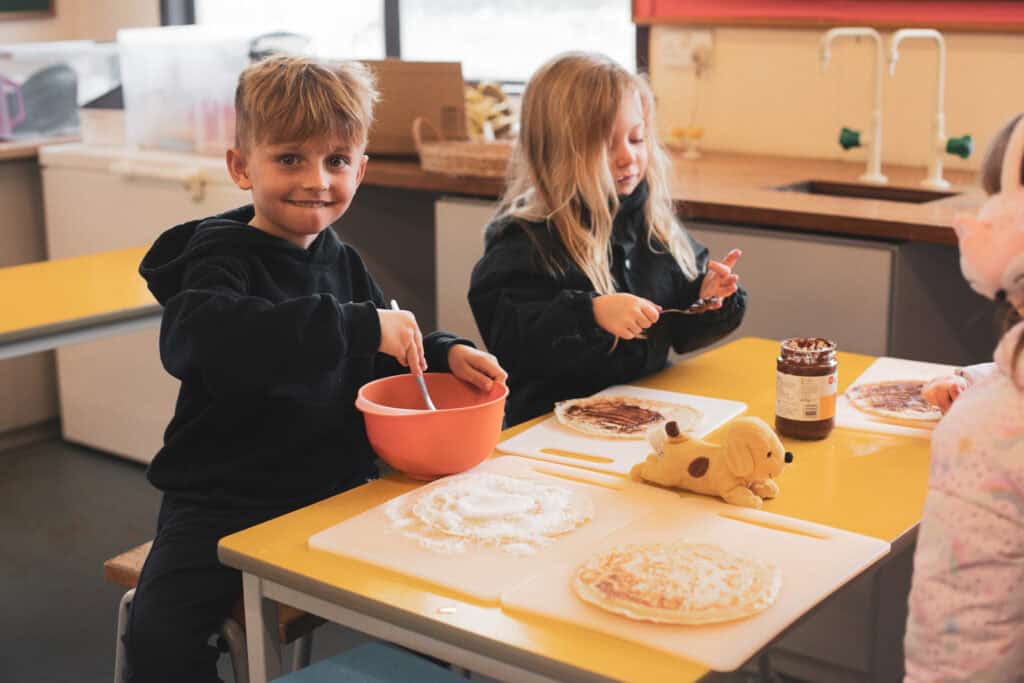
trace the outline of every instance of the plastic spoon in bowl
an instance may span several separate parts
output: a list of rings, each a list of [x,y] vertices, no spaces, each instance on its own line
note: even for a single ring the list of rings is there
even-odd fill
[[[436,408],[430,397],[426,384],[421,372],[413,372],[414,376],[418,384],[425,403],[429,411],[436,411]],[[392,299],[390,303],[391,309],[397,311],[401,310],[396,300]]]

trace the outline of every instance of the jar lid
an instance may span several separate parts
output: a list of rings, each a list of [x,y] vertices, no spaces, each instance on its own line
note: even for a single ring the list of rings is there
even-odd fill
[[[819,354],[824,352],[835,351],[836,347],[836,342],[827,339],[821,338],[796,337],[781,341],[781,348],[788,352],[803,354]]]

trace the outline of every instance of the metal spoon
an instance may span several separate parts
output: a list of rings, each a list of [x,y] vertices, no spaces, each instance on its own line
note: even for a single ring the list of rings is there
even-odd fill
[[[413,373],[421,392],[423,398],[428,410],[432,411],[436,411],[436,408],[430,397],[425,381],[421,373]],[[396,300],[392,299],[390,303],[391,309],[397,311],[401,310]]]
[[[692,304],[685,309],[665,309],[660,311],[660,315],[670,314],[697,315],[719,307],[721,300],[719,297],[705,297],[698,299]],[[609,355],[614,352],[618,345],[619,341],[619,337],[615,337],[612,346],[608,352]],[[641,331],[634,339],[646,339],[647,335]]]

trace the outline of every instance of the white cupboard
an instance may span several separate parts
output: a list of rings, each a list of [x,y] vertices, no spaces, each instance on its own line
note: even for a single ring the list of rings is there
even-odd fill
[[[56,430],[57,398],[53,352],[43,352],[0,361],[0,443],[4,447],[12,447],[42,436],[49,430]],[[44,224],[40,175],[35,158],[3,161],[0,166],[0,268],[45,260]],[[4,296],[19,296],[23,293],[8,293]]]
[[[231,184],[223,160],[192,155],[80,145],[63,145],[40,149],[43,183],[48,257],[63,258],[151,243],[165,229],[180,222],[210,215],[248,202],[248,195]],[[179,383],[161,367],[158,349],[158,328],[63,347],[57,351],[57,372],[64,439],[147,463],[162,445],[163,432],[174,410]]]
[[[484,245],[483,230],[493,215],[497,204],[492,201],[444,198],[435,202],[436,247],[435,251],[436,273],[437,328],[471,339],[480,349],[485,347],[479,333],[467,299],[472,268],[483,253]]]

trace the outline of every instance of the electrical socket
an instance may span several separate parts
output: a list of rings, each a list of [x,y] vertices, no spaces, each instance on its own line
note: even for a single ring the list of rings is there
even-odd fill
[[[710,29],[680,29],[665,30],[659,38],[659,52],[660,62],[667,67],[677,69],[694,69],[698,75],[710,67],[713,44],[713,35]]]

